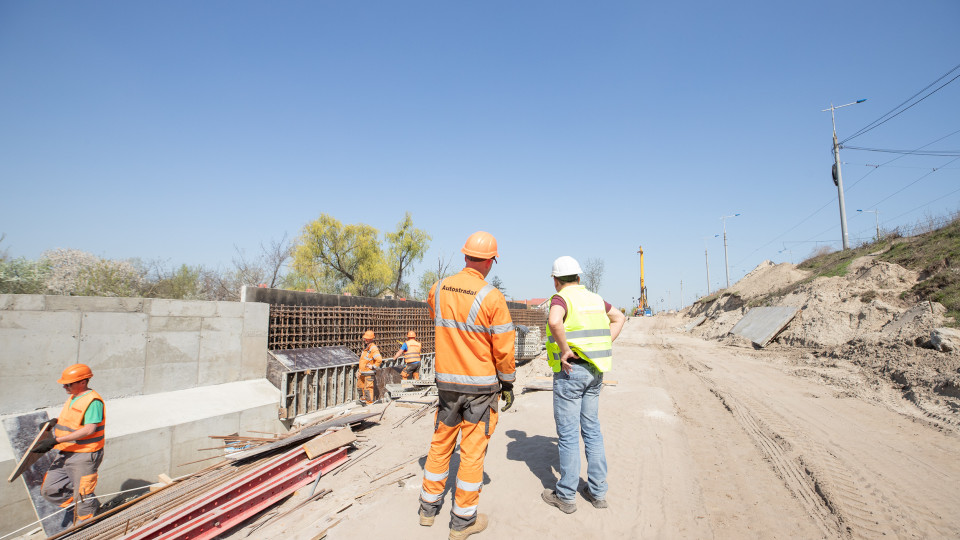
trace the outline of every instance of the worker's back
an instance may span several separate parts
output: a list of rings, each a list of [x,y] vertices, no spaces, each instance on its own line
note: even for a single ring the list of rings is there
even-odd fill
[[[435,322],[435,370],[438,389],[469,394],[484,394],[499,392],[498,373],[512,380],[515,369],[514,358],[514,346],[515,332],[505,299],[500,291],[486,283],[478,271],[469,268],[438,282],[431,290],[428,300]]]

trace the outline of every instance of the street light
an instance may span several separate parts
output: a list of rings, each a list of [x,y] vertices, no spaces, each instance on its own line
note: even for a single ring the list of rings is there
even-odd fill
[[[838,196],[841,222],[842,244],[843,250],[849,249],[849,245],[846,220],[844,198],[839,153],[839,145],[836,133],[835,117],[834,110],[840,108],[861,103],[866,101],[866,99],[861,99],[854,102],[838,106],[831,105],[830,109],[825,109],[820,112],[830,111],[833,125],[833,149],[835,160],[833,171],[833,180],[838,189]]]
[[[862,213],[866,212],[867,213],[874,213],[876,222],[876,241],[879,242],[880,240],[879,217],[879,213],[880,213],[878,209],[872,210],[867,210],[857,209],[857,212]]]
[[[740,213],[736,213],[733,215],[727,216],[723,216],[720,218],[722,222],[723,226],[723,235],[724,251],[726,274],[726,288],[730,288],[729,271],[728,256],[727,241],[727,237],[725,227],[725,219],[736,217],[741,215]]]

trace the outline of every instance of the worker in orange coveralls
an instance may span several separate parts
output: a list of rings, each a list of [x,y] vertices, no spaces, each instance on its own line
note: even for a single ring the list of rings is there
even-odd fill
[[[477,512],[480,492],[483,482],[483,463],[488,443],[498,420],[498,396],[505,400],[503,411],[512,406],[515,375],[514,327],[503,293],[485,281],[498,255],[496,240],[490,233],[479,231],[469,237],[461,251],[465,254],[465,269],[434,284],[429,293],[428,302],[435,325],[435,373],[439,399],[434,432],[424,470],[419,512],[421,526],[431,526],[443,503],[442,496],[448,475],[451,456],[460,435],[460,460],[450,524],[450,540],[459,540],[484,530],[488,523],[488,516]]]
[[[375,337],[373,330],[366,330],[363,335],[365,346],[360,359],[358,372],[357,387],[361,394],[361,399],[368,405],[374,403],[374,389],[375,385],[374,378],[376,370],[380,368],[382,357],[376,344],[372,343]]]
[[[421,360],[421,356],[422,344],[416,340],[416,333],[412,330],[407,333],[407,339],[395,355],[394,360],[403,357],[405,363],[401,374],[402,380],[407,380],[411,378],[415,380],[419,379],[419,371]]]

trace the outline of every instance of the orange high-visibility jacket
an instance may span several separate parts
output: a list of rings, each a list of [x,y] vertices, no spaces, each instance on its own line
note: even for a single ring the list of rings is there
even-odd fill
[[[55,437],[65,436],[81,428],[86,410],[91,403],[96,400],[104,402],[97,392],[89,390],[71,405],[72,395],[68,397],[58,418],[54,431]],[[104,445],[106,411],[104,406],[104,415],[100,423],[96,424],[96,430],[86,438],[74,441],[58,443],[54,448],[64,452],[93,452],[103,449]]]
[[[435,323],[435,368],[437,389],[468,394],[488,394],[500,391],[500,381],[512,384],[515,380],[515,331],[504,296],[499,290],[485,282],[481,273],[473,269],[466,268],[459,273],[441,280],[433,285],[427,300]]]
[[[414,339],[410,339],[406,341],[407,349],[402,356],[405,362],[406,363],[421,362],[421,356],[422,344]]]
[[[362,375],[374,376],[374,367],[379,367],[382,361],[382,357],[377,346],[373,343],[366,346],[361,356],[359,363],[359,373]]]

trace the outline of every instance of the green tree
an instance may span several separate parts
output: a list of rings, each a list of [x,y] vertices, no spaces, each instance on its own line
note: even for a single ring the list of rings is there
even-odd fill
[[[493,276],[489,283],[499,290],[502,294],[506,295],[506,290],[504,284],[502,280],[499,276]]]
[[[403,281],[404,276],[413,270],[413,263],[422,260],[429,246],[430,236],[424,231],[413,227],[411,216],[408,211],[404,218],[397,226],[396,232],[386,234],[389,257],[389,264],[393,272],[393,290],[399,296],[409,296],[411,287]]]
[[[77,277],[77,284],[73,294],[84,296],[126,297],[135,297],[140,295],[141,286],[143,276],[134,265],[126,261],[121,261],[102,259],[93,264],[81,269]]]
[[[319,292],[347,292],[362,296],[377,296],[387,287],[391,279],[391,270],[379,244],[379,232],[374,228],[365,224],[344,225],[338,220],[326,214],[321,214],[320,218],[307,224],[293,249],[293,269],[298,275],[298,279],[313,286]]]
[[[0,260],[0,293],[9,294],[43,294],[47,293],[46,282],[50,272],[50,266],[47,260],[32,261],[21,257],[8,260]]]
[[[438,257],[437,265],[435,270],[428,270],[421,275],[418,288],[415,292],[414,297],[419,300],[426,301],[430,290],[434,283],[451,274],[449,267],[451,263],[450,260],[446,260],[442,257]]]
[[[203,268],[199,266],[193,267],[184,264],[169,273],[158,266],[156,270],[157,274],[153,282],[145,292],[144,296],[155,298],[199,300],[206,299],[202,284]]]

